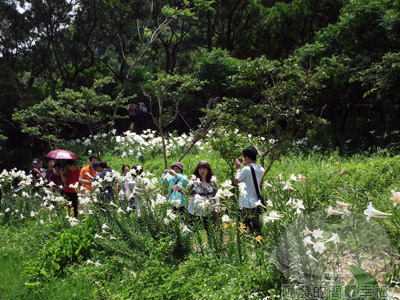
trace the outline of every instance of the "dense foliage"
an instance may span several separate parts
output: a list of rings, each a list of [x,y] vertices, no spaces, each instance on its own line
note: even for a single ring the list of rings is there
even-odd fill
[[[296,136],[319,140],[323,150],[339,148],[342,153],[352,153],[375,146],[397,145],[399,138],[398,127],[399,91],[400,1],[362,0],[225,1],[85,1],[27,1],[7,0],[0,3],[0,91],[0,125],[1,167],[26,166],[32,157],[69,139],[89,135],[115,127],[121,132],[127,129],[127,119],[117,120],[127,116],[126,106],[127,102],[146,103],[156,120],[159,114],[176,116],[166,130],[186,131],[197,126],[211,98],[227,117],[220,120],[227,126],[243,125],[252,134],[275,139],[285,148],[284,142]],[[167,95],[180,87],[172,84],[166,95],[157,90],[157,83],[172,74],[180,83],[190,75],[192,81],[203,84],[179,97],[179,104]],[[144,127],[160,128],[148,115],[142,122]],[[162,95],[165,111],[159,110],[157,100],[150,103],[148,99],[158,99]],[[228,117],[241,111],[245,114],[232,118]]]

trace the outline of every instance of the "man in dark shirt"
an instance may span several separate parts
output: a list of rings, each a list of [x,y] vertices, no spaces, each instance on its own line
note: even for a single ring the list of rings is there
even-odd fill
[[[47,181],[48,183],[49,181],[50,175],[54,172],[54,168],[55,162],[53,159],[49,159],[47,163],[46,176],[45,174]]]
[[[40,159],[36,158],[35,157],[32,161],[33,170],[30,170],[29,174],[32,175],[34,180],[40,180],[41,177],[44,181],[46,178],[46,171],[45,169],[41,167],[41,163]]]

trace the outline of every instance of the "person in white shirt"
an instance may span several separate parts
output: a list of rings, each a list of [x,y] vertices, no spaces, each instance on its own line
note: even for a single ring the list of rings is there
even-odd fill
[[[257,208],[257,203],[259,200],[253,178],[251,168],[251,166],[254,170],[255,174],[260,193],[261,193],[260,185],[264,172],[264,168],[257,164],[257,151],[255,147],[250,146],[243,149],[243,159],[236,159],[235,163],[237,168],[234,182],[237,184],[244,183],[245,187],[241,191],[239,200],[239,204],[241,208],[241,212],[240,214],[244,224],[254,233],[261,236],[261,226],[259,218],[260,214]]]

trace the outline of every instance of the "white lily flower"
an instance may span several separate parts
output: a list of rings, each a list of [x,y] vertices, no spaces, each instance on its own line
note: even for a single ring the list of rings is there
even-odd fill
[[[118,207],[112,200],[109,204],[109,205],[114,207]]]
[[[311,235],[313,232],[306,227],[305,228],[303,231],[303,234],[306,236]]]
[[[186,226],[188,225],[183,225],[182,230],[183,233],[187,232],[191,232],[191,230]]]
[[[104,230],[107,229],[111,229],[105,222],[102,226],[103,231]]]
[[[272,184],[271,184],[266,181],[263,183],[263,187],[265,188],[270,187],[272,187]]]
[[[395,190],[391,190],[392,195],[394,196],[389,199],[393,201],[393,205],[394,207],[398,204],[400,204],[400,192],[396,192]]]
[[[326,243],[330,242],[334,242],[332,243],[336,244],[340,242],[340,239],[337,233],[332,233],[331,239],[330,237],[329,239],[325,241]]]
[[[264,208],[266,208],[265,205],[263,205],[260,199],[255,203],[256,206],[260,206]]]
[[[241,182],[238,184],[240,192],[240,196],[244,196],[243,197],[247,196],[246,185],[246,183],[245,182]]]
[[[291,174],[289,180],[296,181],[297,181],[297,177],[293,174]]]
[[[369,221],[371,217],[378,218],[387,218],[385,217],[393,215],[389,213],[385,213],[375,209],[372,204],[372,202],[369,202],[368,208],[364,211],[364,215],[368,216],[367,217],[367,221]]]
[[[319,252],[321,254],[326,250],[326,246],[325,246],[324,242],[320,241],[318,242],[316,242],[313,246],[313,248],[315,252]]]
[[[288,181],[283,184],[285,184],[282,190],[290,190],[295,191],[295,189],[294,189],[289,181]]]
[[[271,222],[275,222],[273,221],[278,220],[282,218],[282,215],[279,215],[276,211],[272,211],[268,214],[270,215],[264,215],[263,218],[264,223]]]
[[[323,231],[318,228],[319,229],[314,230],[312,234],[314,238],[322,238],[323,236]]]
[[[221,185],[221,187],[225,189],[229,189],[233,188],[232,183],[232,181],[230,180],[225,180]]]
[[[231,192],[227,189],[223,189],[225,190],[221,190],[221,194],[222,192],[224,197],[229,197],[234,196],[234,193]]]
[[[332,206],[329,206],[327,210],[327,217],[329,217],[333,215],[344,215],[345,213],[345,212],[333,209]]]
[[[227,223],[231,222],[231,220],[229,216],[225,214],[226,215],[223,215],[221,220],[223,221],[221,222]]]
[[[177,199],[173,199],[175,200],[171,200],[171,205],[178,208],[180,206],[181,200]]]
[[[306,177],[301,174],[298,174],[298,181],[303,182],[303,183],[306,182]]]
[[[306,236],[303,240],[304,244],[307,246],[309,244],[313,245],[315,243],[311,240],[311,236]]]
[[[309,258],[317,262],[318,262],[318,260],[312,256],[311,251],[312,250],[308,250],[306,253]]]

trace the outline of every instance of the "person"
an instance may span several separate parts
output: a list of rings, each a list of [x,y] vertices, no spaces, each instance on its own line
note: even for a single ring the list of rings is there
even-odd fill
[[[171,167],[171,169],[166,169],[160,180],[162,184],[170,186],[169,187],[170,194],[168,200],[173,206],[174,210],[178,211],[183,212],[187,204],[186,196],[182,193],[183,189],[187,186],[188,182],[187,176],[182,174],[183,172],[183,164],[180,162],[175,162]]]
[[[79,184],[79,177],[81,169],[77,167],[76,166],[74,161],[72,160],[67,160],[65,166],[66,164],[66,172],[61,175],[62,177],[62,181],[64,182],[65,186],[65,195],[68,201],[72,202],[72,204],[74,211],[74,215],[76,219],[78,216],[78,197],[77,192],[75,188],[70,186],[73,185],[78,186]]]
[[[91,191],[92,187],[92,182],[97,172],[93,166],[93,163],[99,159],[94,155],[90,155],[89,158],[89,165],[86,166],[81,169],[79,177],[79,181],[82,186],[83,186],[82,193],[82,194],[86,194],[86,191]]]
[[[41,163],[40,159],[36,158],[35,157],[32,161],[32,166],[33,166],[32,170],[30,170],[29,174],[33,176],[33,179],[37,181],[38,180],[43,179],[43,182],[46,178],[46,170],[40,166],[43,164]]]
[[[131,191],[132,191],[130,187],[129,188],[130,179],[131,179],[129,175],[128,174],[130,170],[130,169],[129,165],[124,164],[122,167],[122,176],[120,181],[117,186],[116,195],[116,199],[120,202],[121,206],[121,207],[126,208],[126,201],[130,199]]]
[[[257,157],[257,151],[255,147],[250,146],[243,149],[243,169],[241,166],[241,161],[238,159],[235,160],[237,171],[234,180],[236,184],[245,183],[245,193],[239,197],[239,203],[242,208],[240,214],[244,224],[249,228],[251,232],[261,235],[261,227],[259,218],[260,216],[259,209],[257,209],[257,202],[259,201],[251,170],[253,167],[256,177],[256,181],[260,191],[261,191],[260,187],[262,178],[264,173],[264,168],[256,163]]]
[[[98,161],[97,167],[96,169],[97,173],[94,177],[94,181],[100,181],[101,183],[99,187],[100,189],[100,193],[99,197],[101,202],[103,202],[107,199],[109,201],[110,201],[114,198],[113,189],[114,178],[112,173],[112,169],[108,167],[107,163],[104,161]]]
[[[54,191],[59,191],[61,195],[62,194],[64,193],[64,190],[62,178],[62,172],[63,172],[62,168],[61,163],[57,162],[58,163],[54,163],[54,172],[50,174],[49,178],[49,182],[55,183],[54,184],[51,189]]]
[[[213,173],[210,164],[206,161],[200,161],[192,174],[196,177],[196,181],[192,180],[189,183],[189,187],[191,198],[189,202],[188,208],[189,218],[190,220],[199,219],[203,220],[204,227],[209,234],[209,221],[210,217],[214,220],[216,220],[217,212],[217,208],[216,206],[220,203],[214,198],[218,190],[218,185],[213,177]]]
[[[47,182],[51,181],[49,179],[50,175],[54,172],[54,166],[55,162],[54,159],[49,159],[47,162],[47,166],[46,173],[45,178],[46,176]]]

